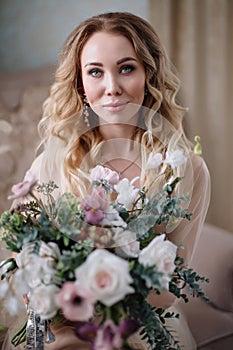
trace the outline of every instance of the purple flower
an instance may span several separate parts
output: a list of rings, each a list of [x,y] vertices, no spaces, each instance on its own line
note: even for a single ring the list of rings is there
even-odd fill
[[[104,326],[97,326],[96,324],[89,322],[77,322],[75,331],[77,336],[82,340],[86,341],[90,341],[92,344],[91,350],[112,350],[122,348],[123,340],[128,338],[128,337],[139,329],[140,325],[138,322],[132,319],[122,320],[118,326],[111,320],[109,319],[105,321]]]
[[[86,321],[93,316],[94,306],[95,299],[90,291],[84,288],[76,283],[72,282],[66,282],[62,287],[60,291],[56,296],[56,301],[57,305],[61,308],[66,319],[73,321]]]
[[[102,327],[98,329],[96,337],[93,345],[93,349],[96,350],[112,350],[115,348],[119,349],[122,345],[122,338],[119,329],[119,327],[114,324],[112,320],[107,320]]]
[[[103,219],[104,218],[104,214],[102,210],[98,209],[91,208],[85,212],[84,221],[90,224],[95,225],[99,224]]]
[[[120,323],[119,327],[119,331],[123,339],[127,339],[130,335],[134,333],[140,328],[140,324],[136,320],[130,319],[123,319]]]
[[[104,218],[105,213],[109,205],[108,199],[106,195],[106,193],[104,189],[100,187],[93,189],[91,195],[87,195],[83,200],[82,205],[85,211],[84,219],[87,223],[95,225],[100,223]]]
[[[12,190],[13,194],[8,197],[8,199],[17,199],[25,196],[28,195],[28,194],[33,186],[37,183],[37,180],[34,174],[29,170],[28,170],[25,175],[23,182],[21,182],[13,186],[11,190]]]
[[[109,320],[105,321],[104,325],[97,330],[96,338],[95,338],[93,346],[93,350],[109,350],[118,349],[122,346],[123,340],[127,338],[132,334],[138,330],[140,326],[138,322],[134,320],[130,319],[126,320],[122,320],[119,326],[115,325],[113,321]]]
[[[75,332],[79,339],[86,341],[90,341],[93,342],[97,334],[97,332],[99,328],[99,326],[93,323],[89,322],[78,322],[77,324],[76,322]]]

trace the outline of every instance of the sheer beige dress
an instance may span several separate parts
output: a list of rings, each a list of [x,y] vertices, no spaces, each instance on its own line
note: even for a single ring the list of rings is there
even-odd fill
[[[166,229],[168,238],[178,246],[182,246],[185,248],[180,250],[180,254],[185,258],[186,263],[190,263],[201,233],[209,203],[210,187],[210,182],[209,173],[205,163],[201,157],[190,154],[188,166],[186,166],[182,192],[189,195],[190,199],[189,206],[189,211],[193,214],[190,221],[182,220],[174,227]],[[182,349],[188,350],[192,350],[196,349],[196,345],[185,319],[184,315],[182,315],[179,309],[179,304],[182,300],[177,302],[168,291],[161,299],[155,306],[165,306],[168,310],[180,313],[180,318],[176,320],[171,320],[168,324],[169,329],[173,330],[173,333],[180,343]],[[86,342],[82,342],[74,335],[73,326],[61,323],[52,328],[56,338],[55,342],[45,346],[45,350],[83,350],[90,349],[90,344]],[[57,183],[61,192],[66,192],[66,183],[61,171],[61,163],[57,159],[57,165],[52,168],[46,160],[45,154],[41,154],[33,163],[31,169],[38,177],[41,182],[45,182],[51,179]],[[141,341],[138,334],[131,337],[131,344],[138,349],[149,349],[148,345]],[[8,339],[2,350],[11,350],[16,348],[10,346]],[[153,301],[153,297],[150,299]]]

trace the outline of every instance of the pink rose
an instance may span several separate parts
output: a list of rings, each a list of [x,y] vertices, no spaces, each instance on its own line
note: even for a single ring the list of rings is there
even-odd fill
[[[118,183],[119,181],[119,177],[118,173],[106,167],[100,166],[102,165],[97,165],[96,167],[91,170],[90,176],[92,181],[105,180],[112,186]]]
[[[34,174],[29,170],[28,170],[25,175],[23,182],[17,184],[13,186],[11,190],[12,190],[13,194],[8,197],[8,199],[17,199],[25,196],[28,195],[28,194],[33,186],[37,183],[37,180]]]

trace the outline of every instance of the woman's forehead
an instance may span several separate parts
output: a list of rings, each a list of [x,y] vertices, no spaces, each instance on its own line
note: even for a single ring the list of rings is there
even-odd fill
[[[90,62],[95,62],[95,60],[100,61],[104,60],[107,58],[117,62],[119,60],[123,57],[127,57],[128,56],[136,59],[137,57],[133,46],[129,39],[127,39],[124,35],[120,34],[111,33],[103,32],[101,31],[93,34],[87,41],[83,48],[81,55],[81,60],[82,64],[86,65]]]

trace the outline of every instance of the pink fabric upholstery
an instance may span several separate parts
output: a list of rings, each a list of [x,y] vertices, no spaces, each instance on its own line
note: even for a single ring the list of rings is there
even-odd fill
[[[233,234],[224,230],[208,224],[205,224],[198,246],[192,261],[192,267],[202,275],[210,278],[210,283],[202,286],[211,301],[208,304],[199,299],[190,298],[189,304],[182,304],[181,308],[186,316],[189,326],[197,343],[198,350],[227,350],[233,349]]]

